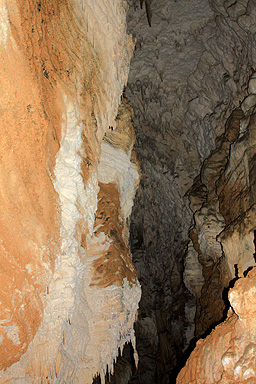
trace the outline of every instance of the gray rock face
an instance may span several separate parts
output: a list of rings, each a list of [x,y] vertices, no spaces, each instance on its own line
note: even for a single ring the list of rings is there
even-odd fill
[[[134,110],[134,120],[137,136],[136,150],[141,164],[142,176],[131,219],[131,243],[134,260],[142,287],[142,296],[136,330],[137,344],[140,360],[138,372],[131,379],[130,383],[168,383],[170,374],[180,359],[183,351],[193,336],[193,318],[197,304],[197,336],[201,335],[214,322],[220,320],[224,306],[222,299],[222,289],[227,286],[231,277],[221,247],[215,238],[228,225],[228,220],[219,204],[225,205],[225,190],[216,195],[216,185],[228,162],[231,144],[236,140],[240,129],[246,130],[246,111],[251,110],[255,104],[253,96],[243,102],[241,110],[240,105],[248,93],[248,81],[255,68],[255,55],[254,42],[256,6],[253,1],[225,1],[203,0],[196,2],[184,0],[175,1],[151,0],[152,16],[150,29],[144,9],[140,9],[139,2],[131,1],[127,17],[129,30],[136,38],[136,48],[132,62],[126,94]],[[250,93],[254,93],[255,79],[249,82]],[[215,316],[212,301],[217,298],[218,304]],[[188,233],[195,223],[194,233]],[[202,311],[206,311],[201,320]]]

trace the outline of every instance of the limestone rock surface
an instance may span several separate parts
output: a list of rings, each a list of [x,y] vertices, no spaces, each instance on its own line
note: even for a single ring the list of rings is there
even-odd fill
[[[131,241],[134,261],[142,287],[142,294],[136,331],[138,350],[140,356],[139,373],[132,378],[132,383],[166,383],[175,381],[174,369],[195,333],[198,338],[211,326],[222,319],[225,306],[223,291],[227,289],[235,271],[231,254],[250,247],[247,254],[248,263],[243,265],[243,270],[253,263],[252,225],[243,240],[236,235],[234,243],[230,238],[222,242],[219,236],[226,231],[236,211],[239,215],[251,206],[247,196],[248,174],[253,165],[245,165],[242,155],[231,152],[238,143],[240,134],[247,131],[248,124],[254,108],[254,89],[256,61],[255,52],[255,4],[251,1],[232,1],[203,0],[195,2],[184,0],[177,1],[151,0],[152,19],[149,27],[144,7],[140,8],[139,2],[131,1],[127,19],[129,29],[137,39],[127,86],[126,95],[134,108],[134,119],[137,136],[135,147],[141,164],[142,176],[131,218]],[[236,176],[241,186],[237,183],[235,191],[227,190],[234,184]],[[241,163],[241,172],[236,174],[236,164]],[[235,166],[229,165],[229,156],[233,157],[231,161]],[[243,187],[245,195],[239,199]],[[230,214],[225,212],[231,204]]]
[[[134,44],[126,31],[126,4],[122,1],[38,1],[2,0],[0,4],[0,75],[1,79],[0,108],[1,130],[0,203],[0,383],[20,384],[45,383],[92,383],[93,377],[100,373],[103,383],[107,369],[111,372],[116,358],[127,342],[132,342],[137,359],[133,326],[141,293],[129,248],[127,223],[139,179],[139,170],[133,150],[135,137],[131,121],[132,111],[121,95],[127,80],[130,60]]]
[[[246,276],[237,280],[234,287],[229,291],[229,298],[231,306],[228,316],[224,323],[218,325],[206,339],[198,341],[195,349],[192,353],[186,365],[180,373],[177,379],[177,384],[188,383],[196,384],[197,383],[213,384],[218,383],[228,384],[235,383],[255,383],[256,379],[255,360],[255,312],[256,308],[255,303],[256,275],[256,271],[254,267]]]

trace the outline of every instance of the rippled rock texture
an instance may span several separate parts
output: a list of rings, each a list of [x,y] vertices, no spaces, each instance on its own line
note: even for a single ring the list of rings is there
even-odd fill
[[[180,373],[177,380],[177,384],[186,383],[190,383],[194,384],[202,382],[206,384],[223,383],[223,384],[240,383],[255,383],[256,378],[255,361],[255,350],[256,346],[255,341],[255,305],[256,273],[255,268],[249,272],[245,278],[241,276],[229,293],[229,298],[231,306],[226,320],[221,325],[217,326],[211,334],[206,339],[198,341],[195,349],[192,353],[185,367]]]
[[[200,337],[223,318],[227,293],[236,278],[240,278],[228,295],[232,308],[225,322],[198,345],[178,379],[180,383],[197,382],[255,382],[254,361],[255,347],[254,302],[255,272],[244,273],[255,264],[255,150],[256,58],[255,43],[256,7],[254,1],[184,0],[129,0],[130,10],[125,0],[64,0],[58,1],[0,0],[1,91],[0,96],[1,126],[0,203],[0,383],[21,384],[44,383],[91,383],[99,373],[102,381],[113,371],[113,363],[124,347],[124,356],[116,363],[112,384],[162,384],[174,382],[185,350],[194,336]],[[136,39],[135,51],[128,74],[134,43],[126,30],[126,16],[129,30]],[[142,298],[135,327],[136,341],[133,327],[141,294]]]
[[[99,372],[103,382],[107,366],[110,373],[115,359],[125,343],[131,341],[135,351],[134,323],[141,292],[129,250],[127,221],[139,179],[139,169],[132,150],[135,138],[131,121],[132,111],[125,100],[121,101],[123,88],[127,80],[130,59],[134,45],[126,30],[126,10],[124,1],[34,1],[2,0],[0,4],[1,91],[0,96],[1,125],[0,200],[0,383],[90,383]]]
[[[182,353],[194,336],[200,337],[223,318],[227,300],[227,290],[231,281],[235,276],[234,264],[240,263],[243,271],[254,264],[253,226],[254,182],[254,152],[248,125],[255,103],[255,90],[253,80],[249,80],[256,68],[255,43],[255,4],[251,1],[232,1],[202,0],[195,3],[187,0],[173,1],[151,0],[151,29],[148,23],[145,10],[135,1],[130,1],[131,6],[128,14],[128,27],[137,39],[134,56],[132,60],[126,94],[134,110],[134,119],[137,136],[136,149],[141,165],[142,177],[131,219],[131,241],[135,264],[142,287],[142,296],[136,330],[138,352],[140,357],[139,372],[132,383],[167,383],[175,381],[175,367],[182,358]]]
[[[223,251],[220,258],[217,253],[209,252],[208,263],[212,273],[204,274],[205,282],[200,295],[196,292],[198,299],[196,322],[196,329],[199,336],[206,330],[205,325],[214,324],[218,319],[218,312],[221,308],[220,291],[221,281],[223,287],[232,287],[236,279],[235,288],[229,288],[229,300],[231,307],[225,322],[215,328],[207,338],[198,342],[185,367],[179,375],[177,383],[244,383],[256,383],[256,374],[254,366],[255,350],[255,314],[254,293],[256,289],[255,280],[255,257],[255,228],[256,224],[255,213],[255,181],[254,177],[256,145],[255,138],[255,105],[249,104],[254,95],[255,75],[249,80],[248,95],[241,104],[241,109],[231,116],[227,123],[225,137],[221,142],[221,148],[230,135],[231,129],[235,129],[237,140],[229,142],[228,156],[218,156],[218,160],[223,159],[223,170],[219,174],[214,190],[214,197],[211,201],[216,201],[214,217],[223,223],[223,230],[219,233],[215,233],[216,242],[221,246]],[[195,215],[197,219],[193,232],[197,240],[198,260],[204,271],[206,267],[206,261],[200,249],[204,232],[208,237],[212,234],[211,226],[206,227],[204,221],[197,220],[200,215],[206,219],[207,215],[203,210],[209,207],[210,202],[205,204]],[[215,154],[209,158],[205,169],[218,170]],[[216,281],[217,275],[219,279],[219,284],[214,284],[212,280]],[[216,275],[216,265],[218,271]],[[214,254],[216,258],[214,262]]]

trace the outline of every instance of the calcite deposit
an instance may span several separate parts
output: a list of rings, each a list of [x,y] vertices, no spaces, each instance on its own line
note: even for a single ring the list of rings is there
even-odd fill
[[[229,291],[229,298],[231,306],[226,320],[221,325],[217,326],[207,338],[203,340],[199,340],[186,365],[180,373],[177,379],[177,384],[189,383],[194,384],[198,383],[213,384],[255,383],[256,379],[255,358],[256,345],[255,332],[255,325],[256,305],[255,301],[256,279],[256,269],[254,268],[247,273],[246,277],[242,277],[236,281],[235,286]]]
[[[0,123],[0,384],[85,384],[110,382],[116,384],[173,384],[196,338],[202,337],[178,378],[179,383],[222,383],[255,382],[255,339],[254,306],[256,241],[255,201],[256,119],[256,6],[253,0],[168,0],[0,0]]]
[[[125,344],[131,340],[137,358],[133,326],[140,297],[140,288],[129,250],[127,224],[139,178],[139,170],[133,150],[135,136],[131,122],[132,112],[126,101],[121,100],[124,86],[127,80],[129,65],[134,43],[126,31],[126,10],[124,1],[82,1],[64,0],[59,2],[4,0],[0,2],[1,91],[0,96],[1,126],[0,203],[0,379],[1,383],[90,383],[99,372],[103,382],[107,370],[112,371],[114,361]]]

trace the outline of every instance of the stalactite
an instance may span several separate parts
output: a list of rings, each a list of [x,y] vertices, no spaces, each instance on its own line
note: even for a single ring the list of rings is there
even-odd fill
[[[145,4],[147,19],[149,25],[151,28],[152,13],[151,4],[151,0],[145,0]],[[143,8],[144,0],[140,0],[140,5],[141,9]]]

